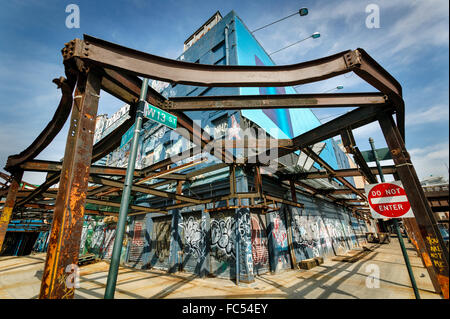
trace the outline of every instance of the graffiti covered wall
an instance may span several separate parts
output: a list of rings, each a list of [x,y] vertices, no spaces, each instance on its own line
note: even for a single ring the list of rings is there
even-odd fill
[[[235,230],[235,217],[234,211],[229,211],[225,212],[218,212],[211,214],[211,221],[210,225],[211,231],[211,250],[210,254],[211,258],[210,263],[210,270],[211,274],[222,277],[230,278],[231,277],[235,277],[236,271],[235,246],[236,231]]]
[[[266,217],[262,214],[252,213],[251,216],[251,246],[253,261],[253,271],[255,275],[263,274],[270,270],[269,261],[269,254]]]
[[[199,274],[206,261],[207,249],[207,239],[206,222],[202,216],[201,212],[195,212],[184,216],[181,224],[182,232],[182,248],[183,256],[182,269]]]
[[[289,250],[286,226],[286,222],[285,213],[284,209],[281,209],[268,214],[267,215],[269,219],[268,232],[268,242],[270,249],[270,263],[272,272],[277,272],[283,269],[287,269],[291,268],[290,254]]]
[[[153,218],[153,232],[152,251],[150,259],[150,266],[157,268],[168,269],[169,265],[170,246],[171,226],[172,220],[171,216],[157,217]]]

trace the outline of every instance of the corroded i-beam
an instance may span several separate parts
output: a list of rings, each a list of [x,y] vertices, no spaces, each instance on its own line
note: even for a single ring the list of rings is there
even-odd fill
[[[90,69],[87,73],[79,72],[75,94],[65,152],[53,217],[53,222],[47,252],[45,266],[42,279],[39,298],[43,299],[66,298],[73,298],[76,284],[75,282],[70,282],[68,268],[72,270],[78,263],[79,251],[89,173],[91,163],[93,142],[101,82],[101,75]]]
[[[84,40],[76,39],[69,42],[63,50],[64,63],[68,80],[60,82],[64,89],[60,105],[64,106],[62,114],[66,114],[68,109],[73,111],[63,164],[60,173],[54,172],[43,185],[34,190],[16,205],[26,205],[45,192],[47,188],[59,181],[60,185],[55,206],[51,238],[41,290],[40,298],[73,298],[74,292],[73,285],[67,281],[67,267],[77,263],[85,202],[95,200],[91,198],[86,199],[90,165],[119,146],[121,137],[132,125],[142,82],[138,76],[182,84],[216,87],[262,87],[304,84],[326,79],[352,71],[379,91],[372,93],[265,96],[185,98],[166,99],[149,87],[146,101],[178,117],[180,128],[177,132],[202,148],[210,143],[218,144],[182,112],[195,109],[204,109],[203,103],[213,110],[287,107],[291,108],[314,107],[335,107],[352,106],[357,108],[351,112],[288,141],[289,147],[280,148],[278,157],[309,147],[316,143],[340,134],[345,130],[349,131],[395,113],[397,118],[395,127],[398,140],[404,139],[404,107],[401,85],[362,49],[346,51],[324,58],[297,64],[281,66],[229,66],[203,65],[167,59],[138,51],[85,35]],[[93,132],[99,93],[102,89],[130,105],[131,121],[126,121],[106,137],[92,147]],[[48,130],[40,134],[30,147],[20,154],[9,157],[6,169],[10,172],[21,170],[21,165],[37,156],[61,129],[62,125],[54,117]],[[422,205],[413,204],[420,231],[415,237],[432,242],[427,247],[428,257],[432,258],[437,249],[445,249],[428,213],[427,202]],[[400,161],[396,164],[404,172],[400,175],[408,197],[419,199],[424,197],[414,170],[403,168],[411,163]],[[443,292],[448,291],[448,259],[434,259],[430,265],[439,275],[439,282]],[[227,150],[223,150],[220,159],[232,162],[236,160]],[[346,184],[349,188],[338,190],[363,195],[361,191]],[[395,141],[389,141],[392,154],[398,152]],[[77,80],[77,88],[72,106],[72,91]],[[7,211],[2,213],[0,220],[6,221]],[[180,196],[175,196],[174,200],[186,200]],[[196,205],[184,202],[176,205]],[[9,206],[13,211],[14,201]],[[105,178],[104,183],[112,183]],[[399,148],[404,152],[404,145]],[[385,134],[389,126],[385,126]],[[329,170],[330,174],[337,173]]]

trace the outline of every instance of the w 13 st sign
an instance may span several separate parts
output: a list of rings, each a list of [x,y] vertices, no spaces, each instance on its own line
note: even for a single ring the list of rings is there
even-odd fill
[[[392,182],[375,184],[365,185],[365,189],[373,219],[374,218],[382,219],[387,218],[403,218],[414,217],[410,204],[400,181],[394,181]]]

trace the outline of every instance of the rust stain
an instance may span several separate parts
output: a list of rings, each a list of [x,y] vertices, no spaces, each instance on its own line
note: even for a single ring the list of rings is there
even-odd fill
[[[449,299],[449,277],[448,277],[441,275],[437,275],[439,283],[441,287],[442,293],[445,299]]]
[[[430,258],[428,254],[426,252],[422,252],[422,257],[426,267],[432,267],[432,263]]]

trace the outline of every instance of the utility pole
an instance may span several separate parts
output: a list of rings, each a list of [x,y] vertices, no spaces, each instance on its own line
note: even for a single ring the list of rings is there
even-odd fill
[[[138,145],[139,135],[142,125],[144,115],[145,101],[147,95],[148,85],[148,79],[144,78],[142,83],[139,101],[138,103],[136,115],[135,126],[128,163],[122,195],[121,202],[116,230],[116,233],[107,281],[104,298],[107,299],[113,299],[114,297],[117,279],[123,240],[126,224],[129,203],[130,201],[131,189],[133,182]]]

